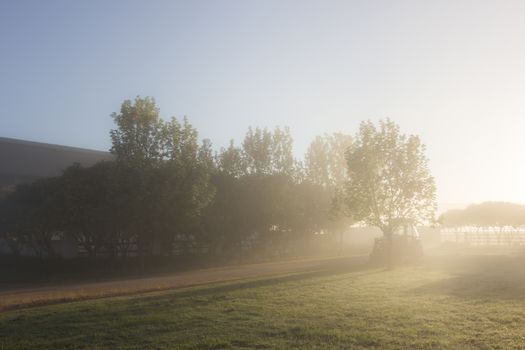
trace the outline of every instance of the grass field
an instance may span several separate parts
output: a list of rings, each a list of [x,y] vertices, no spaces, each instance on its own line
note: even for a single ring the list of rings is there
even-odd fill
[[[404,349],[408,348],[429,349],[498,349],[525,348],[525,257],[521,255],[500,255],[458,254],[439,258],[429,258],[422,266],[398,268],[392,271],[340,264],[320,271],[291,274],[282,276],[217,284],[130,296],[66,303],[0,313],[0,349],[216,349],[289,348],[306,349],[349,348]]]

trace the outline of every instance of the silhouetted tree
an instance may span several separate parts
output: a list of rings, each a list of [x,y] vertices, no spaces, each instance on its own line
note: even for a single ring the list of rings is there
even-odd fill
[[[347,153],[348,180],[345,186],[345,202],[353,218],[358,221],[364,221],[367,225],[379,227],[391,248],[392,235],[399,226],[408,221],[415,223],[426,222],[433,220],[436,206],[435,199],[435,185],[427,164],[427,159],[424,153],[425,148],[418,137],[413,135],[408,136],[400,132],[399,126],[389,120],[385,120],[376,125],[369,121],[361,123],[359,131],[354,140],[354,144]]]
[[[233,139],[231,140],[228,148],[222,148],[217,158],[217,165],[219,172],[224,175],[229,176],[234,178],[238,178],[246,173],[247,167],[243,156],[242,149],[235,147]]]
[[[53,239],[71,235],[91,258],[102,255],[127,256],[135,246],[140,257],[150,254],[170,255],[175,250],[188,253],[196,246],[207,247],[212,254],[232,256],[244,251],[275,255],[289,253],[300,242],[308,242],[327,233],[343,233],[353,218],[381,228],[386,237],[390,237],[402,220],[420,221],[431,217],[434,209],[434,182],[428,171],[423,147],[417,137],[402,135],[395,124],[389,121],[381,122],[378,127],[369,122],[362,123],[354,143],[350,136],[338,133],[316,137],[308,149],[304,164],[294,158],[292,137],[289,128],[262,129],[249,127],[240,148],[232,142],[216,154],[209,140],[199,140],[197,131],[186,118],[163,120],[153,98],[137,98],[132,101],[124,101],[119,113],[111,114],[116,126],[110,133],[115,161],[99,163],[87,168],[75,165],[65,170],[62,176],[19,186],[12,192],[5,195],[0,208],[0,236],[19,254],[24,246],[31,246],[40,256],[53,256]]]
[[[352,221],[344,211],[341,198],[341,191],[346,179],[347,167],[346,155],[352,146],[352,136],[340,133],[334,133],[321,136],[316,136],[310,145],[305,156],[305,164],[306,180],[321,187],[327,193],[323,196],[331,199],[330,203],[325,205],[322,211],[326,217],[322,222],[324,222],[323,230],[331,232],[339,237],[339,243],[342,244],[344,231],[349,227]]]
[[[120,114],[113,114],[117,129],[110,131],[113,143],[112,151],[116,156],[118,177],[127,185],[120,188],[125,191],[127,212],[137,239],[137,248],[141,255],[151,250],[155,237],[163,240],[162,249],[165,254],[171,253],[175,235],[186,235],[197,225],[195,221],[214,195],[214,190],[209,181],[210,172],[214,167],[210,144],[207,140],[199,147],[197,131],[185,117],[181,125],[175,117],[165,123],[160,117],[154,99],[137,97],[134,102],[124,101]]]
[[[255,131],[250,127],[245,137],[242,145],[246,168],[246,174],[266,175],[272,173],[272,134],[269,130],[265,129],[256,128]]]
[[[61,235],[63,231],[63,220],[64,216],[63,207],[63,195],[61,183],[61,178],[44,178],[29,184],[24,184],[18,185],[15,191],[7,195],[4,204],[4,236],[15,254],[19,253],[23,246],[27,246],[33,249],[36,254],[42,257],[54,257],[55,253],[52,242],[54,237]]]
[[[117,240],[116,233],[118,229],[116,217],[117,213],[115,192],[113,188],[112,177],[115,165],[111,162],[101,162],[91,167],[85,168],[75,165],[66,169],[62,177],[63,181],[64,201],[64,228],[67,234],[72,235],[80,246],[86,251],[89,257],[96,257],[104,248],[107,254],[117,255]]]

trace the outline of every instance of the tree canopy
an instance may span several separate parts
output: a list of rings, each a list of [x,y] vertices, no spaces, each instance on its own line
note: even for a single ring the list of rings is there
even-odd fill
[[[25,247],[30,247],[41,256],[54,256],[53,240],[62,237],[72,238],[87,257],[108,256],[112,257],[185,254],[204,254],[219,256],[296,254],[299,249],[318,249],[325,243],[340,247],[342,234],[355,219],[380,227],[385,234],[390,234],[401,220],[421,221],[430,219],[433,213],[435,191],[433,179],[429,174],[423,146],[417,137],[401,134],[397,125],[388,120],[376,125],[364,121],[355,137],[340,133],[317,136],[309,146],[303,161],[295,157],[291,133],[288,128],[249,128],[240,144],[231,141],[227,147],[216,150],[208,139],[201,140],[197,131],[187,118],[162,119],[154,99],[137,97],[123,102],[119,112],[111,114],[116,127],[110,131],[114,161],[102,162],[90,167],[72,165],[60,176],[19,185],[0,201],[0,235],[17,255]]]
[[[245,251],[279,254],[295,249],[300,241],[306,242],[317,237],[316,233],[341,233],[349,222],[333,215],[332,198],[336,188],[342,183],[345,171],[344,155],[352,139],[342,134],[325,135],[311,144],[305,167],[294,157],[292,136],[288,128],[249,128],[239,147],[232,139],[228,147],[215,151],[209,140],[200,140],[197,131],[186,118],[163,119],[154,99],[137,97],[123,102],[119,112],[111,115],[116,127],[110,131],[114,161],[101,162],[91,167],[70,166],[61,176],[19,186],[2,201],[0,215],[0,234],[18,254],[23,247],[34,246],[41,256],[54,256],[52,238],[67,236],[75,240],[83,253],[88,257],[108,256],[189,254],[196,251],[217,255],[237,255]]]
[[[362,122],[359,131],[355,136],[353,145],[348,151],[346,156],[348,169],[346,183],[344,189],[345,203],[350,214],[355,220],[364,222],[369,225],[379,227],[386,236],[390,235],[404,222],[420,223],[433,221],[436,205],[434,180],[429,171],[427,159],[425,155],[425,148],[418,136],[402,134],[397,124],[387,119],[376,125],[370,121]]]

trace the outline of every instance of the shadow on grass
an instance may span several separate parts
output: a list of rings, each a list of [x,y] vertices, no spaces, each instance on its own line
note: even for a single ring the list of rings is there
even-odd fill
[[[443,261],[434,261],[428,268],[444,272],[451,276],[446,278],[426,284],[409,291],[416,295],[439,295],[450,296],[468,299],[508,299],[521,300],[525,299],[525,255],[474,255],[461,255],[450,257]]]
[[[372,269],[367,262],[367,258],[355,258],[340,260],[333,263],[327,263],[320,266],[316,266],[316,270],[292,273],[275,277],[262,277],[248,280],[243,279],[196,286],[170,290],[167,295],[180,298],[199,296],[207,296],[215,294],[220,294],[243,290],[252,289],[263,287],[276,286],[276,285],[304,281],[310,279],[322,277],[338,276],[354,272],[365,271]],[[159,297],[154,295],[142,295],[141,299],[145,300]],[[300,286],[306,286],[303,282]],[[312,282],[313,285],[318,282]]]
[[[55,298],[36,300],[29,302],[15,303],[3,305],[0,304],[0,312],[4,312],[17,309],[24,309],[56,304],[60,304],[110,298],[115,297],[122,297],[136,295],[136,298],[145,301],[159,297],[159,293],[176,297],[197,296],[210,295],[216,293],[224,293],[243,289],[254,288],[304,280],[310,278],[342,274],[360,270],[366,269],[368,258],[364,256],[348,257],[335,258],[313,266],[298,267],[296,271],[290,272],[277,272],[273,275],[261,276],[254,275],[253,277],[226,278],[221,281],[214,281],[204,282],[179,286],[169,286],[162,288],[153,286],[131,291],[116,292],[109,290],[107,294],[75,296],[60,298]]]

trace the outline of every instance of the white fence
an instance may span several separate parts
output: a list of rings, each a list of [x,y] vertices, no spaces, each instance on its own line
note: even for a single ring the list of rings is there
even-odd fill
[[[442,243],[457,243],[475,246],[520,246],[525,245],[525,227],[513,227],[509,226],[497,227],[451,227],[441,228],[440,233]]]

